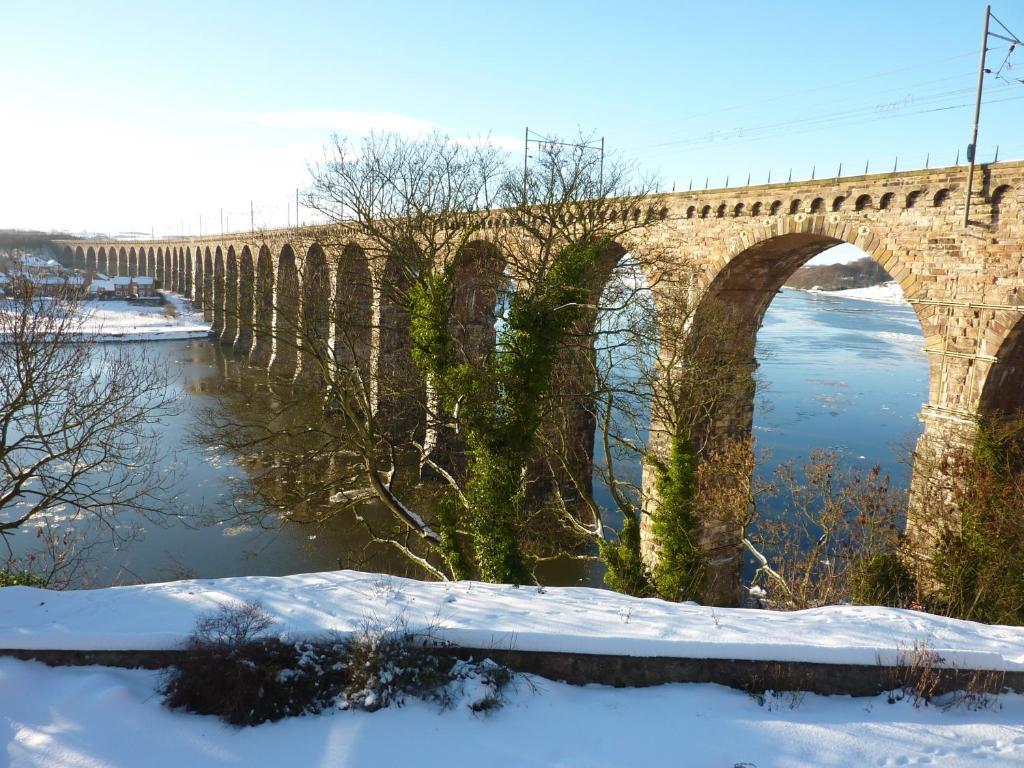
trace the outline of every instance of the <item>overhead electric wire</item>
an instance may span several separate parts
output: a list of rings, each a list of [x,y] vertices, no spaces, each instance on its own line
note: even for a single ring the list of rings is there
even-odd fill
[[[891,75],[935,65],[977,55],[976,51],[969,52],[875,73],[840,81],[830,81],[814,87],[790,92],[785,94],[768,97],[755,101],[745,101],[741,104],[688,115],[688,119],[700,118],[751,107],[766,103],[777,103],[782,100],[830,89],[867,81]]]
[[[884,120],[892,120],[917,115],[957,110],[975,106],[972,102],[966,101],[961,103],[900,112],[890,115],[881,115],[856,119],[850,119],[832,124],[846,127],[854,127]],[[823,126],[817,123],[801,127],[795,127],[782,132],[769,133],[761,135],[745,136],[732,139],[722,139],[715,143],[716,147],[732,146],[771,139],[781,135],[797,135],[820,130]],[[681,153],[700,150],[708,146],[709,142],[684,146],[676,144],[649,153],[650,157],[669,153]],[[1024,100],[1024,95],[997,99],[985,99],[982,104],[994,104],[1020,100]]]
[[[705,132],[682,139],[637,147],[633,149],[660,150],[683,147],[700,147],[712,144],[721,145],[748,139],[766,138],[775,135],[789,134],[795,131],[803,132],[808,128],[820,128],[890,119],[933,111],[963,107],[956,99],[950,103],[943,103],[955,97],[962,97],[971,92],[973,88],[961,88],[918,96],[913,102],[913,106],[901,107],[890,114],[874,105],[870,105],[831,113],[805,116],[750,126]],[[1000,93],[1008,90],[1008,86],[1001,86],[994,91]],[[920,109],[934,106],[938,108]]]

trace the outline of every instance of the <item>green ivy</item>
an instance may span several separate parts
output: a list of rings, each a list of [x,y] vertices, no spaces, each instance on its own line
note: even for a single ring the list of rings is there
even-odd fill
[[[526,497],[526,474],[542,419],[541,408],[563,340],[579,315],[578,305],[587,300],[586,282],[604,243],[572,246],[563,249],[554,259],[549,271],[511,296],[506,320],[497,349],[479,370],[458,362],[452,350],[448,323],[455,270],[446,269],[422,276],[410,292],[413,360],[431,380],[444,408],[451,409],[457,401],[462,403],[463,431],[469,458],[464,493],[466,514],[479,576],[490,582],[523,583],[532,580],[522,549],[520,535]],[[455,561],[461,573],[468,566],[449,546],[446,555],[450,568]],[[454,530],[454,515],[450,506],[446,513]]]
[[[654,587],[660,596],[669,600],[702,600],[707,584],[707,565],[701,544],[701,527],[696,510],[698,451],[687,437],[674,435],[670,443],[668,456],[663,459],[652,454],[647,457],[654,470],[658,505],[652,520],[652,532],[659,550],[659,560],[653,571]]]
[[[600,555],[607,567],[604,580],[608,587],[618,592],[639,597],[653,596],[655,592],[650,573],[642,559],[640,526],[636,515],[628,514],[624,517],[623,526],[616,541],[603,540],[599,544]]]

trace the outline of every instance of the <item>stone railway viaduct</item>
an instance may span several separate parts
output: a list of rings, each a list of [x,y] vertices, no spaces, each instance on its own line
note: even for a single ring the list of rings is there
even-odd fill
[[[953,443],[970,438],[978,414],[1017,414],[1024,409],[1024,161],[978,165],[969,225],[963,225],[967,168],[958,167],[656,195],[646,209],[617,212],[642,220],[635,237],[677,256],[680,264],[697,265],[699,287],[732,305],[739,336],[752,346],[768,305],[789,276],[814,255],[843,242],[855,244],[881,264],[900,285],[920,321],[929,362],[929,393],[920,415],[924,428],[917,454],[940,455]],[[369,262],[355,243],[327,245],[322,228],[305,228],[144,242],[59,240],[65,264],[111,273],[152,275],[162,285],[192,299],[212,322],[213,336],[252,362],[282,376],[302,375],[303,358],[279,336],[316,322],[330,339],[346,331],[346,323],[361,328],[375,327],[385,311],[380,300],[386,273]],[[402,349],[402,338],[366,335],[362,360],[349,362],[371,366]],[[328,317],[333,298],[344,295],[357,315]],[[506,225],[500,210],[489,220],[483,238]],[[722,544],[723,558],[736,549],[734,542]]]

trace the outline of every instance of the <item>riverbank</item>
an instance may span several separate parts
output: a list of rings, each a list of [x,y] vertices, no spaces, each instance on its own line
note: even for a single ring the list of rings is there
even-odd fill
[[[801,291],[811,294],[846,299],[875,302],[890,304],[908,304],[902,290],[897,282],[891,281],[869,287],[829,291],[822,290],[815,288],[807,289],[783,286],[787,289]]]
[[[138,305],[119,300],[102,301],[92,300],[82,302],[80,312],[81,317],[80,334],[98,341],[122,342],[127,341],[160,341],[205,338],[210,333],[210,323],[204,319],[202,312],[196,310],[190,302],[175,294],[164,292],[166,305]]]

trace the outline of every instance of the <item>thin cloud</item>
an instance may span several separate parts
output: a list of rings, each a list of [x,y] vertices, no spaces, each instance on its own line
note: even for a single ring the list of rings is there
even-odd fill
[[[216,113],[216,117],[231,121],[276,128],[293,129],[326,130],[342,133],[367,133],[371,131],[384,131],[407,135],[417,135],[435,130],[439,127],[427,121],[398,113],[385,112],[333,111],[298,110],[300,111],[240,112]]]
[[[374,112],[322,110],[298,110],[296,111],[244,112],[215,113],[211,116],[224,120],[252,125],[291,130],[315,130],[335,132],[342,134],[364,135],[371,132],[389,132],[411,137],[419,136],[436,131],[450,135],[458,143],[473,146],[490,145],[505,149],[521,149],[523,139],[506,135],[453,136],[451,131],[444,126],[430,121],[395,112]]]

